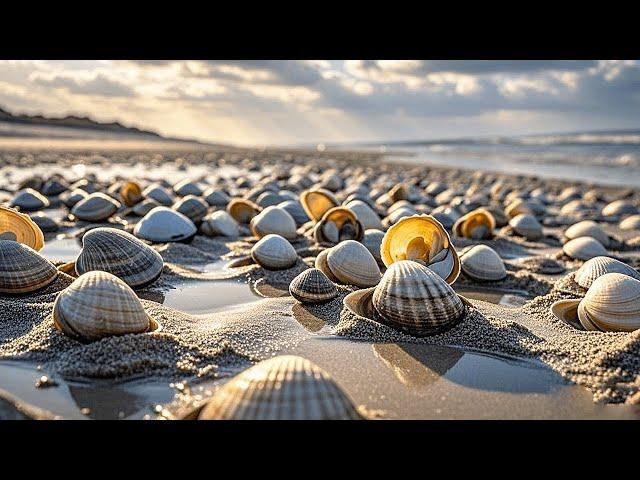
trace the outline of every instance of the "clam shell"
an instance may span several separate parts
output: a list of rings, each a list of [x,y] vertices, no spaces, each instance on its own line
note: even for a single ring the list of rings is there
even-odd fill
[[[533,215],[534,211],[530,207],[522,198],[517,198],[510,203],[505,209],[505,213],[509,218],[513,218],[521,214],[526,214]]]
[[[126,181],[121,185],[119,192],[120,196],[125,204],[130,207],[135,205],[140,202],[143,198],[142,190],[140,186],[137,182],[131,181]]]
[[[182,214],[164,206],[154,208],[137,223],[134,229],[134,235],[139,238],[153,242],[163,243],[166,242],[177,242],[189,239],[195,235],[198,230],[191,220]]]
[[[281,203],[285,200],[282,196],[275,192],[265,191],[256,199],[256,204],[263,208],[271,206],[275,206]]]
[[[359,242],[352,240],[348,240],[342,242],[330,249],[326,257],[328,267],[333,275],[340,283],[348,285],[353,285],[361,287],[370,287],[375,285],[380,281],[381,273],[376,261],[369,251]]]
[[[187,179],[186,179],[179,182],[174,185],[173,190],[177,195],[182,197],[186,196],[191,195],[199,197],[203,192],[201,188],[195,183]]]
[[[54,304],[53,317],[55,327],[67,335],[79,341],[94,341],[108,336],[147,332],[158,329],[159,325],[148,316],[135,292],[124,282],[110,273],[99,271],[91,271],[80,276],[68,287],[59,294]]]
[[[316,257],[314,264],[315,268],[323,272],[331,281],[336,283],[340,283],[340,282],[331,271],[328,264],[327,259],[329,252],[332,249],[328,248],[319,253]]]
[[[54,265],[30,247],[24,244],[9,240],[0,240],[0,293],[14,294],[27,293],[43,288],[52,283],[57,277],[58,272]]]
[[[289,200],[279,203],[278,207],[282,208],[288,212],[292,217],[296,223],[298,227],[302,226],[310,220],[308,216],[299,201],[296,199],[294,200]]]
[[[44,236],[42,231],[38,225],[26,214],[22,214],[10,208],[0,206],[0,240],[12,240],[24,244],[37,251],[41,250],[44,245]]]
[[[601,256],[607,256],[608,252],[602,244],[592,237],[580,237],[573,239],[564,244],[562,249],[564,253],[572,259],[583,260],[588,260],[594,257]]]
[[[261,208],[250,200],[235,198],[237,199],[231,199],[226,208],[227,212],[240,224],[248,224],[261,210]]]
[[[323,272],[316,268],[311,268],[302,272],[292,280],[289,286],[289,291],[292,297],[303,303],[320,303],[328,301],[336,297],[338,293],[336,286],[333,283]]]
[[[542,226],[538,220],[533,215],[527,214],[520,214],[510,219],[509,224],[515,233],[531,241],[539,240],[543,235],[543,231]]]
[[[599,241],[604,247],[608,247],[610,243],[610,239],[606,232],[595,222],[591,220],[584,220],[569,227],[564,233],[565,237],[569,240],[580,237],[592,237]]]
[[[297,236],[297,229],[295,221],[287,211],[281,208],[274,206],[270,206],[251,219],[250,226],[251,231],[258,239],[270,234],[276,234],[288,239],[295,239]]]
[[[380,250],[383,238],[385,234],[383,231],[374,229],[366,229],[363,238],[360,242],[367,248],[377,261],[382,262]]]
[[[30,188],[28,188],[18,191],[8,206],[21,208],[19,209],[23,211],[35,211],[47,208],[50,204],[48,199],[37,191]]]
[[[640,281],[640,274],[634,269],[628,265],[618,260],[604,256],[597,256],[585,262],[575,273],[574,279],[577,284],[586,289],[589,289],[594,281],[601,276],[608,273],[619,273],[627,275]]]
[[[379,285],[374,289],[372,301],[374,309],[374,318],[378,321],[414,336],[423,336],[436,334],[449,329],[458,323],[465,314],[465,305],[455,292],[441,277],[417,262],[406,260],[395,262],[389,267],[382,278]]]
[[[61,194],[67,190],[68,186],[60,181],[56,179],[52,179],[46,182],[45,182],[41,189],[41,193],[46,196],[57,196]]]
[[[402,183],[398,183],[387,193],[392,202],[396,202],[400,200],[406,200],[409,198],[410,192],[409,188],[406,184]]]
[[[132,211],[135,215],[142,217],[146,215],[153,209],[156,207],[161,206],[159,203],[152,199],[145,199],[133,206]]]
[[[204,219],[200,228],[203,234],[211,237],[215,236],[236,237],[240,234],[238,223],[224,210],[220,210],[212,213],[206,217]]]
[[[640,230],[640,215],[633,215],[628,217],[621,221],[619,225],[620,229],[625,230]]]
[[[345,240],[361,240],[364,233],[364,229],[353,211],[345,207],[334,207],[325,213],[314,229],[314,238],[319,243],[330,243],[335,244]]]
[[[165,188],[157,184],[151,184],[142,192],[143,198],[154,200],[161,205],[166,206],[171,206],[174,202],[173,195]]]
[[[207,214],[209,206],[205,201],[193,195],[190,194],[183,197],[174,204],[172,208],[178,212],[181,213],[190,219],[193,223],[199,223]]]
[[[361,200],[353,200],[348,203],[345,206],[353,212],[361,223],[364,229],[375,229],[382,230],[383,228],[382,221],[378,215],[368,204]]]
[[[493,249],[485,245],[475,245],[460,256],[461,269],[464,274],[476,281],[498,281],[504,279],[507,274],[503,260],[499,256]]]
[[[211,187],[204,191],[203,196],[204,200],[211,206],[223,208],[227,206],[230,200],[229,196],[223,191],[215,187]]]
[[[85,190],[79,189],[73,189],[75,190],[65,192],[59,197],[62,202],[66,207],[71,208],[77,204],[77,203],[90,195]]]
[[[257,264],[265,268],[271,270],[287,269],[293,266],[297,261],[298,257],[297,253],[291,244],[286,239],[279,235],[275,234],[268,234],[259,240],[251,249],[251,256]]]
[[[39,227],[42,232],[54,232],[58,230],[59,226],[57,222],[51,218],[44,214],[40,213],[30,215],[32,221]]]
[[[404,206],[394,210],[384,219],[383,223],[388,226],[393,225],[405,218],[414,216],[418,213],[413,206]]]
[[[99,270],[111,273],[119,278],[133,288],[141,288],[152,283],[160,277],[164,264],[163,260],[159,253],[130,234],[121,230],[110,228],[97,228],[89,231],[82,237],[83,248],[76,261],[75,266],[77,274],[81,275],[93,270]]]
[[[459,218],[455,223],[453,227],[453,235],[473,239],[482,239],[491,238],[494,228],[495,230],[496,222],[493,216],[487,209],[479,208],[468,213]]]
[[[221,387],[199,413],[199,419],[247,420],[356,420],[361,418],[353,404],[347,396],[326,372],[308,360],[297,356],[286,355],[276,357],[263,361],[239,374]]]
[[[607,217],[618,217],[624,215],[631,215],[638,214],[638,208],[630,202],[626,200],[617,200],[608,204],[603,208],[601,212],[602,216]]]
[[[311,189],[301,193],[300,198],[300,202],[308,217],[315,221],[319,221],[327,211],[339,205],[338,201],[330,191],[323,189]]]
[[[80,220],[91,222],[99,222],[107,219],[113,215],[120,207],[120,203],[105,194],[100,192],[96,192],[81,200],[71,209],[71,213]]]

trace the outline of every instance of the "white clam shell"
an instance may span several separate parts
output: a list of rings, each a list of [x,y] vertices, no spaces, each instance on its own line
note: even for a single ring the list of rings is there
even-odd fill
[[[240,234],[239,225],[235,220],[235,219],[224,210],[220,210],[212,213],[204,218],[203,222],[200,228],[205,235],[213,237],[214,236],[236,237]]]
[[[340,282],[331,271],[328,264],[327,259],[329,253],[331,249],[327,248],[319,253],[316,257],[314,264],[315,268],[321,271],[333,282],[338,283]]]
[[[640,328],[640,281],[620,273],[609,273],[599,277],[595,280],[578,306],[578,317],[582,325],[588,330],[611,331],[633,331]]]
[[[196,227],[191,220],[182,214],[164,206],[160,206],[154,208],[137,223],[134,229],[134,235],[139,238],[153,242],[161,243],[182,241],[194,236],[197,231]]]
[[[251,249],[251,255],[255,262],[267,269],[273,270],[286,269],[291,267],[296,263],[298,258],[297,253],[288,240],[281,236],[276,234],[268,234],[259,240]]]
[[[331,248],[328,253],[326,258],[328,267],[333,275],[340,283],[348,285],[353,285],[361,287],[370,287],[375,285],[380,281],[381,273],[377,263],[375,259],[367,249],[359,242],[352,240],[346,240]]]
[[[543,237],[543,232],[542,225],[533,215],[527,214],[518,214],[509,221],[509,224],[515,233],[529,240],[535,241]]]
[[[591,220],[584,220],[571,226],[564,232],[565,236],[569,240],[580,237],[592,237],[599,241],[604,247],[608,247],[610,244],[610,239],[606,232],[595,222]]]
[[[380,249],[384,235],[383,231],[375,229],[366,229],[363,238],[361,242],[370,252],[378,262],[382,262],[380,251]]]
[[[54,265],[30,247],[24,244],[9,240],[0,240],[0,293],[13,294],[29,293],[45,287],[56,280],[58,272]]]
[[[226,207],[230,200],[230,197],[223,191],[215,187],[211,187],[204,191],[203,196],[204,200],[211,206],[218,207]]]
[[[114,214],[120,208],[121,204],[112,198],[105,194],[100,192],[95,192],[75,204],[71,210],[71,214],[80,220],[91,222],[98,222],[106,220]]]
[[[507,274],[504,263],[496,251],[485,245],[475,245],[460,256],[461,271],[473,280],[482,281],[498,281],[504,279]]]
[[[285,209],[275,206],[270,206],[251,219],[250,226],[252,232],[258,239],[270,234],[276,234],[288,239],[295,239],[297,235],[297,229],[295,220],[292,217]]]
[[[89,195],[85,190],[79,189],[75,189],[64,193],[59,197],[63,204],[69,208],[71,208],[75,205],[80,201],[85,198]]]
[[[201,187],[196,183],[187,179],[177,182],[173,187],[175,194],[183,197],[189,195],[200,196],[203,192]]]
[[[640,230],[640,215],[632,215],[628,217],[621,221],[619,225],[620,229],[625,230]]]
[[[630,202],[626,200],[617,200],[608,204],[603,208],[601,212],[602,216],[607,217],[618,217],[624,215],[631,215],[638,214],[638,208]]]
[[[634,269],[628,265],[618,260],[604,256],[597,256],[585,262],[575,273],[574,279],[577,284],[584,288],[589,289],[595,280],[601,276],[610,273],[618,273],[627,275],[640,281],[640,274]]]
[[[383,228],[382,221],[378,215],[368,204],[361,200],[353,200],[345,205],[348,208],[353,212],[361,223],[364,229],[375,229],[382,230]]]
[[[312,304],[325,302],[335,298],[338,294],[337,288],[329,278],[320,270],[316,268],[311,268],[302,272],[292,280],[289,287],[289,291],[292,297],[303,303],[310,303]]]
[[[308,216],[300,203],[297,199],[287,200],[280,203],[277,206],[287,211],[292,217],[296,223],[297,227],[301,226],[310,220]]]
[[[583,260],[587,260],[599,256],[607,256],[608,252],[602,244],[592,237],[579,237],[569,241],[563,245],[563,252],[572,259]]]

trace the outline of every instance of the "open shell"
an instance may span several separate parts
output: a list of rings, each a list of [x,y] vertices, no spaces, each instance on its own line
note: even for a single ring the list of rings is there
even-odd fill
[[[59,294],[54,304],[53,317],[55,327],[68,336],[80,341],[94,341],[108,336],[135,333],[140,333],[158,330],[159,324],[148,316],[135,292],[124,282],[110,273],[99,271],[92,271],[80,276],[68,287]]]
[[[19,294],[32,292],[47,286],[56,280],[58,272],[53,264],[27,245],[9,240],[0,240],[0,293],[11,294]]]
[[[240,232],[238,223],[225,210],[220,210],[212,213],[205,217],[200,227],[203,234],[212,237],[216,236],[237,237]]]
[[[174,204],[172,208],[178,212],[181,213],[190,219],[193,223],[199,223],[207,214],[209,206],[205,201],[200,198],[190,194],[183,197]]]
[[[12,207],[17,207],[23,211],[35,211],[47,208],[50,204],[48,199],[37,191],[30,188],[26,188],[17,192],[16,194],[9,204]]]
[[[381,259],[387,267],[398,261],[405,260],[412,260],[421,261],[426,265],[441,274],[447,283],[452,284],[458,276],[460,271],[460,265],[458,256],[451,242],[448,234],[440,222],[430,215],[416,215],[404,218],[390,228],[384,236],[381,247]]]
[[[592,237],[579,237],[569,241],[563,245],[562,250],[569,258],[580,260],[587,260],[599,256],[607,256],[608,252],[602,244]]]
[[[107,219],[113,215],[121,207],[120,203],[102,192],[96,192],[81,200],[71,209],[71,213],[79,220],[91,222],[99,222]]]
[[[313,304],[325,302],[335,298],[338,294],[337,288],[329,278],[320,270],[316,268],[311,268],[302,272],[291,281],[289,288],[290,295],[300,302]]]
[[[199,413],[199,419],[242,420],[356,420],[362,418],[349,398],[326,372],[308,360],[298,356],[286,355],[276,357],[263,361],[239,374],[221,387]]]
[[[296,222],[287,211],[282,208],[274,206],[269,206],[250,220],[250,228],[252,232],[258,239],[270,234],[276,234],[288,239],[295,239],[297,236]]]
[[[364,234],[364,230],[355,213],[346,207],[334,207],[326,212],[314,228],[314,238],[319,243],[325,243],[336,244],[345,240],[361,240]]]
[[[134,235],[139,238],[153,242],[161,243],[168,242],[177,242],[186,240],[196,235],[197,229],[191,220],[182,214],[164,206],[154,208],[137,223],[134,229]]]
[[[24,244],[37,251],[41,250],[44,245],[44,236],[42,231],[39,227],[28,215],[20,213],[13,209],[0,206],[0,240],[12,240]]]
[[[457,220],[453,227],[453,234],[456,236],[478,240],[491,238],[494,230],[496,226],[496,222],[492,214],[487,210],[483,208],[479,208],[464,215]]]
[[[570,240],[575,238],[584,237],[592,237],[599,241],[604,247],[608,247],[610,244],[610,239],[606,232],[595,222],[591,220],[584,220],[569,227],[564,233],[565,237]]]
[[[230,200],[226,208],[227,212],[240,224],[248,224],[261,210],[261,208],[250,200],[238,198],[235,198]]]
[[[121,185],[119,192],[120,196],[125,204],[130,207],[135,205],[140,202],[143,198],[142,189],[138,183],[133,181],[126,181]]]
[[[82,238],[83,248],[76,261],[76,271],[78,275],[94,270],[99,270],[111,273],[119,278],[133,288],[141,288],[154,282],[160,277],[164,264],[163,260],[159,253],[132,235],[121,230],[110,228],[96,228],[86,233]]]
[[[330,191],[323,189],[311,189],[301,193],[300,198],[300,202],[308,217],[315,221],[320,220],[327,211],[339,205],[338,201]]]
[[[265,268],[271,270],[277,270],[290,268],[296,263],[298,256],[295,250],[288,240],[277,234],[268,234],[259,240],[251,249],[251,256],[257,264]]]
[[[627,275],[616,273],[607,273],[597,278],[590,287],[583,299],[560,300],[552,305],[551,310],[559,319],[576,326],[576,318],[585,330],[608,332],[628,332],[640,329],[640,281]]]
[[[509,225],[517,235],[519,235],[531,241],[539,240],[543,235],[543,228],[539,221],[531,214],[518,214],[509,221]]]
[[[461,269],[463,273],[472,279],[478,281],[498,281],[504,279],[507,274],[503,260],[500,257],[493,249],[485,245],[475,245],[460,256]]]
[[[618,260],[604,256],[597,256],[587,261],[575,272],[574,279],[577,284],[586,289],[589,289],[595,280],[601,276],[608,273],[619,273],[627,275],[640,281],[640,274],[634,269],[628,265]]]

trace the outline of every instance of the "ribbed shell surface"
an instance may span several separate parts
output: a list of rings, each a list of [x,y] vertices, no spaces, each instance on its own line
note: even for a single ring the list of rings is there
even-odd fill
[[[575,282],[584,288],[588,289],[597,278],[608,273],[618,273],[627,275],[640,281],[640,274],[634,269],[628,265],[618,260],[604,256],[597,256],[585,262],[576,272],[574,278]]]
[[[338,293],[336,287],[323,272],[315,268],[311,268],[302,272],[292,280],[289,287],[289,291],[292,297],[303,303],[320,303],[328,301],[336,297]]]
[[[398,261],[391,265],[374,291],[373,298],[374,311],[377,320],[390,326],[415,336],[423,336],[430,335],[444,331],[452,327],[459,322],[465,312],[465,305],[450,286],[441,278],[427,268],[414,261]]]
[[[301,357],[286,355],[266,360],[237,375],[218,390],[200,413],[199,419],[254,420],[356,420],[361,418],[351,401],[327,373],[311,362]]]
[[[107,219],[115,213],[121,205],[114,199],[100,192],[96,192],[81,200],[71,209],[71,213],[80,220],[92,222],[99,222]]]
[[[273,234],[269,234],[264,237],[255,244],[251,250],[251,255],[255,262],[267,269],[275,270],[288,268],[294,265],[298,258],[297,253],[291,244],[286,239],[279,235]]]
[[[151,327],[150,320],[139,299],[130,287],[110,273],[98,271],[91,271],[79,277],[68,287],[59,294],[55,301],[53,314],[55,326],[64,333],[73,338],[83,341],[93,341],[107,336],[147,332]]]
[[[37,251],[41,250],[44,245],[44,236],[42,231],[38,225],[26,214],[22,214],[10,208],[0,206],[0,240],[12,240],[26,245]]]
[[[353,240],[348,240],[340,243],[329,250],[326,258],[327,264],[333,275],[342,283],[348,285],[353,285],[365,288],[374,286],[380,281],[381,273],[377,263],[375,259],[365,246],[358,242]]]
[[[582,325],[588,330],[613,331],[633,331],[640,328],[640,281],[623,274],[615,273],[608,273],[595,280],[578,306],[578,316]]]
[[[108,272],[116,276],[133,288],[139,288],[153,283],[161,274],[164,264],[163,260],[159,253],[127,232],[111,228],[96,228],[86,233],[83,238],[83,248],[76,261],[76,272],[81,275],[89,271],[96,270]]]
[[[493,249],[485,245],[476,245],[467,251],[460,257],[461,269],[466,275],[475,280],[482,281],[497,281],[505,278],[507,274],[503,260],[500,257]]]
[[[45,287],[53,282],[57,277],[58,272],[53,264],[43,257],[37,252],[28,246],[14,241],[6,240],[0,240],[0,293],[14,294],[31,292]]]
[[[565,232],[565,236],[568,240],[585,236],[592,237],[599,241],[605,247],[609,246],[610,242],[609,237],[606,233],[596,222],[589,220],[584,220],[569,227]]]
[[[182,214],[164,206],[154,208],[137,223],[134,229],[134,236],[150,241],[162,243],[167,242],[176,242],[188,239],[194,235],[198,230],[191,220]]]
[[[172,208],[190,219],[195,223],[200,222],[207,214],[209,206],[205,201],[193,195],[187,195],[176,202]]]
[[[35,211],[46,208],[51,204],[48,199],[37,191],[29,188],[18,191],[11,201],[9,206],[14,207],[18,207],[24,211]]]
[[[276,234],[288,239],[293,239],[297,236],[296,225],[295,221],[287,211],[281,208],[274,206],[270,206],[251,219],[250,226],[252,232],[257,238],[261,238],[266,235],[271,234]]]
[[[602,244],[592,237],[580,237],[573,239],[563,245],[563,252],[571,258],[581,260],[588,260],[597,256],[607,256],[607,251]]]

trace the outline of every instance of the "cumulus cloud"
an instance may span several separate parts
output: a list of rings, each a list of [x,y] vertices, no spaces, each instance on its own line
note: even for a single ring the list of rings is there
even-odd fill
[[[103,74],[97,74],[89,76],[80,76],[67,73],[44,73],[36,72],[29,77],[30,81],[38,85],[58,89],[63,89],[73,94],[88,95],[93,95],[105,97],[128,97],[136,95],[134,89],[116,80],[109,78]]]

